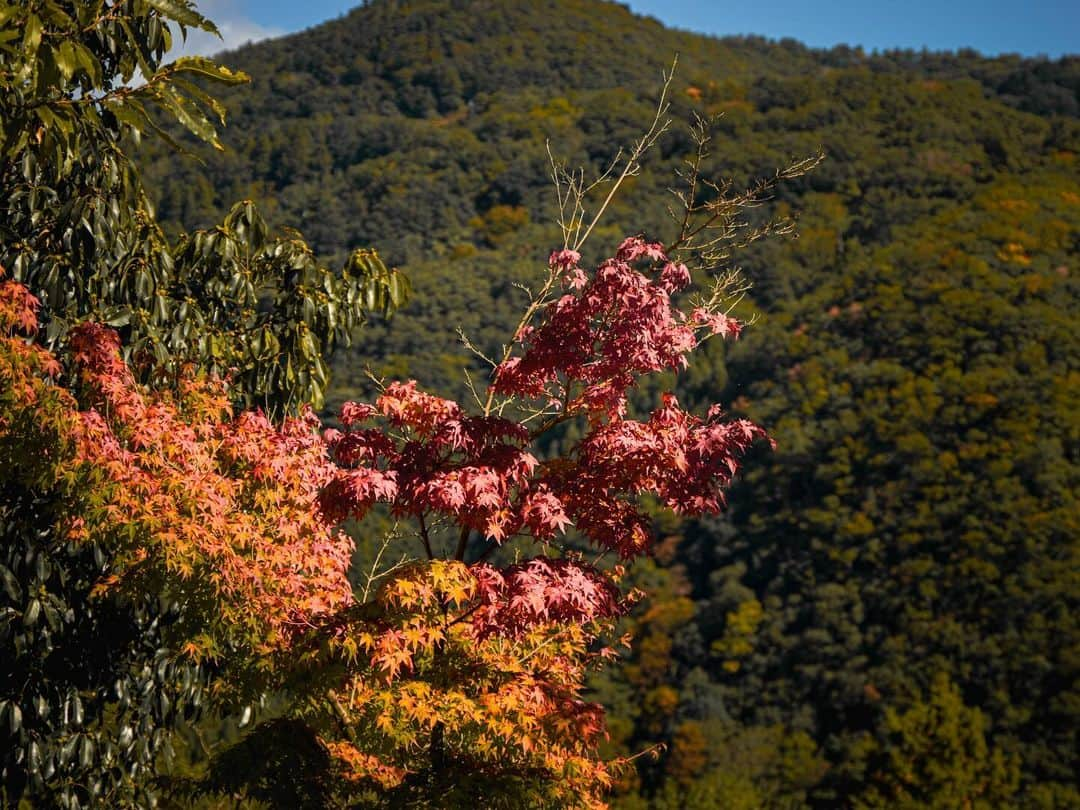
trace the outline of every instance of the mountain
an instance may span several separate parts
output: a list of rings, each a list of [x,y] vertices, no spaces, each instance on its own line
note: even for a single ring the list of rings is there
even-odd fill
[[[657,595],[630,623],[640,642],[625,664],[595,685],[611,709],[613,753],[664,742],[667,751],[627,776],[617,803],[625,807],[1074,807],[1080,805],[1075,767],[1079,722],[1080,420],[1080,183],[1080,58],[1047,61],[960,53],[825,51],[751,37],[719,39],[672,31],[617,4],[590,0],[376,0],[318,28],[223,55],[223,62],[251,73],[252,84],[223,98],[231,111],[225,153],[198,163],[150,148],[144,163],[163,218],[202,227],[222,215],[221,202],[250,195],[276,223],[298,226],[319,252],[338,258],[356,246],[373,246],[409,272],[418,300],[390,323],[368,327],[355,354],[335,358],[337,400],[368,390],[363,367],[462,396],[461,367],[478,367],[456,338],[459,326],[483,351],[499,344],[525,299],[514,283],[528,283],[557,239],[547,149],[594,174],[651,122],[663,74],[679,56],[670,92],[672,126],[590,243],[594,259],[627,233],[671,234],[665,189],[694,147],[682,124],[694,115],[718,117],[707,172],[746,185],[797,158],[825,152],[819,168],[780,187],[768,212],[798,215],[800,238],[757,241],[734,258],[756,286],[742,310],[760,317],[734,348],[710,345],[683,385],[679,397],[698,406],[717,400],[769,427],[779,448],[754,459],[722,520],[692,524],[658,513],[657,561],[632,574]]]
[[[655,98],[662,73],[678,54],[675,118],[690,111],[727,114],[726,132],[747,125],[750,110],[768,114],[767,129],[788,131],[766,139],[769,147],[814,148],[852,117],[848,112],[865,102],[866,84],[881,81],[897,94],[886,102],[897,107],[925,105],[939,112],[920,117],[924,131],[943,135],[935,120],[954,99],[917,86],[919,80],[945,80],[952,86],[969,78],[967,90],[1007,106],[1076,115],[1080,108],[1080,59],[1052,62],[905,52],[870,57],[846,47],[814,52],[789,39],[777,44],[756,37],[719,39],[672,31],[617,4],[589,0],[374,2],[304,33],[260,43],[226,55],[227,62],[252,74],[252,84],[224,97],[230,110],[227,157],[210,160],[207,168],[189,162],[181,175],[172,161],[160,213],[186,223],[206,223],[229,189],[268,198],[323,251],[337,254],[358,243],[376,243],[393,259],[415,261],[436,245],[467,232],[469,219],[499,204],[516,205],[547,186],[547,155],[531,147],[549,136],[561,156],[589,158],[598,165],[619,137],[638,133]],[[744,169],[767,166],[766,155],[733,157],[725,165]],[[886,108],[876,124],[908,126]],[[435,161],[436,154],[454,155],[453,161]],[[803,113],[786,127],[793,110]],[[412,173],[425,168],[424,182]],[[423,234],[419,244],[405,236]]]

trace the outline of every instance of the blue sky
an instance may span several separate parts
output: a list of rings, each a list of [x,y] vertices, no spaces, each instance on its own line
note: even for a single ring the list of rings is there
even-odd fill
[[[933,2],[926,0],[818,0],[809,3],[792,0],[765,0],[733,2],[722,0],[631,0],[628,4],[636,13],[652,15],[670,26],[713,34],[760,34],[771,38],[792,37],[813,46],[825,47],[837,44],[861,45],[868,50],[902,47],[948,50],[971,47],[988,54],[1011,52],[1055,57],[1080,53],[1080,0],[937,0]],[[339,15],[358,4],[356,0],[199,0],[198,7],[221,27],[226,47],[306,28]],[[196,51],[219,50],[220,43],[204,42],[201,38],[191,44]]]

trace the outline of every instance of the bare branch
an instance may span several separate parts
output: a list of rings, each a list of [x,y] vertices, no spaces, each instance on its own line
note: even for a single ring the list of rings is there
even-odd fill
[[[477,347],[471,341],[466,335],[461,327],[458,327],[456,331],[464,347],[471,353],[485,362],[493,369],[498,365],[497,363],[486,355]]]
[[[483,400],[480,396],[476,388],[474,380],[471,373],[468,368],[464,368],[465,382],[466,386],[470,393],[474,401],[478,407],[483,408],[484,404]]]
[[[745,214],[772,199],[775,191],[782,182],[802,176],[817,166],[825,156],[821,153],[794,161],[771,176],[759,180],[750,187],[736,192],[730,180],[713,180],[704,176],[703,167],[709,153],[713,129],[717,119],[705,119],[697,115],[688,129],[696,147],[693,156],[686,161],[687,169],[677,171],[681,185],[669,190],[678,202],[681,214],[673,209],[668,209],[674,220],[679,223],[677,236],[667,247],[668,254],[682,259],[694,269],[712,271],[727,261],[733,252],[767,236],[780,236],[794,233],[795,223],[789,218],[772,219],[762,224],[753,224]]]
[[[664,74],[664,81],[653,120],[648,130],[634,146],[628,156],[623,161],[623,170],[613,185],[583,234],[575,239],[573,249],[579,251],[603,216],[614,197],[626,179],[639,173],[640,169],[640,160],[670,126],[671,122],[666,116],[670,106],[668,95],[678,60],[676,56],[670,70]]]

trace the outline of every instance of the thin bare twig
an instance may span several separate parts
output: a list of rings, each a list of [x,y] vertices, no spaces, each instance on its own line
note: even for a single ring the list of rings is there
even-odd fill
[[[486,355],[477,347],[472,342],[466,335],[461,327],[457,327],[457,333],[464,347],[471,353],[485,362],[492,368],[496,367],[497,363]]]
[[[676,56],[670,70],[664,74],[664,81],[654,118],[648,130],[634,146],[629,155],[624,161],[623,170],[617,179],[584,233],[576,239],[573,249],[579,250],[588,238],[625,180],[629,177],[638,174],[640,170],[640,159],[663,134],[670,127],[671,121],[666,116],[670,105],[667,98],[678,60]]]
[[[794,161],[770,177],[762,178],[743,191],[735,191],[731,180],[711,180],[703,175],[703,166],[708,156],[715,120],[696,116],[690,127],[689,133],[695,144],[695,153],[686,163],[688,168],[676,172],[682,182],[681,187],[668,189],[678,201],[681,212],[669,207],[669,213],[678,224],[678,235],[666,248],[667,254],[684,260],[695,268],[711,272],[728,260],[733,252],[769,235],[786,235],[794,232],[794,222],[789,218],[777,218],[755,226],[744,214],[772,199],[776,188],[783,182],[803,175],[815,168],[825,156],[821,153]]]

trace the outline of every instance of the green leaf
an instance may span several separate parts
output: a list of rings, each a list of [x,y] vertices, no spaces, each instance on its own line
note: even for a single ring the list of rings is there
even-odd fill
[[[126,49],[129,55],[134,57],[135,64],[140,72],[142,73],[144,78],[148,79],[155,73],[147,61],[146,61],[141,43],[141,38],[136,35],[135,31],[131,26],[125,17],[119,17],[118,23],[125,33],[129,41],[129,45]],[[125,79],[130,78],[130,76],[125,75]],[[138,90],[143,90],[146,88],[141,88]]]
[[[72,45],[76,61],[79,67],[86,71],[95,86],[100,86],[103,81],[101,63],[86,46],[79,42],[73,42]]]
[[[411,283],[405,274],[397,270],[393,270],[390,279],[390,298],[394,309],[400,308],[409,301],[412,293]]]
[[[58,760],[61,765],[65,766],[72,761],[78,742],[78,736],[71,736],[60,747],[58,753]]]
[[[89,735],[82,735],[79,751],[79,763],[81,768],[86,769],[92,764],[95,752],[95,744]]]
[[[133,94],[124,99],[111,98],[106,100],[106,106],[122,123],[126,124],[137,132],[142,133],[149,129],[153,131],[175,151],[184,154],[190,153],[168,132],[151,119],[140,102],[138,102]]]
[[[23,42],[24,56],[27,61],[32,61],[37,51],[41,41],[42,31],[41,21],[38,16],[31,14],[27,19],[23,37]]]
[[[84,710],[82,702],[77,693],[73,693],[69,698],[65,705],[65,713],[71,725],[77,728],[81,727],[84,721]]]
[[[23,616],[23,627],[30,628],[36,624],[41,612],[41,603],[37,598],[31,600]]]
[[[162,15],[183,25],[207,31],[221,38],[218,28],[209,20],[197,12],[182,0],[148,0],[150,6],[159,11]]]
[[[30,741],[27,751],[27,762],[28,770],[31,774],[35,774],[39,772],[41,767],[41,754],[39,744],[35,741]]]
[[[224,149],[218,139],[216,130],[210,121],[201,113],[196,105],[172,86],[167,85],[160,88],[158,95],[158,101],[166,109],[190,132],[220,151]]]
[[[233,71],[226,67],[219,64],[208,58],[200,56],[185,56],[177,59],[165,67],[175,72],[188,72],[197,74],[228,85],[236,85],[250,82],[250,76],[242,71]]]
[[[66,32],[71,33],[75,31],[77,24],[56,2],[52,1],[46,3],[43,11],[52,27]]]
[[[77,68],[78,62],[72,42],[64,40],[55,51],[55,61],[65,81],[70,80]]]
[[[140,133],[151,124],[141,102],[129,98],[125,99],[113,98],[106,99],[105,106],[120,122],[129,126]]]
[[[174,86],[180,89],[188,96],[195,99],[211,109],[220,122],[224,125],[226,114],[226,109],[220,101],[203,90],[192,82],[175,76],[171,81]]]
[[[22,601],[22,589],[16,577],[7,567],[0,565],[0,584],[12,602],[18,603]]]
[[[18,733],[22,726],[22,712],[20,707],[17,703],[13,702],[8,705],[8,723],[9,731],[11,735]]]

